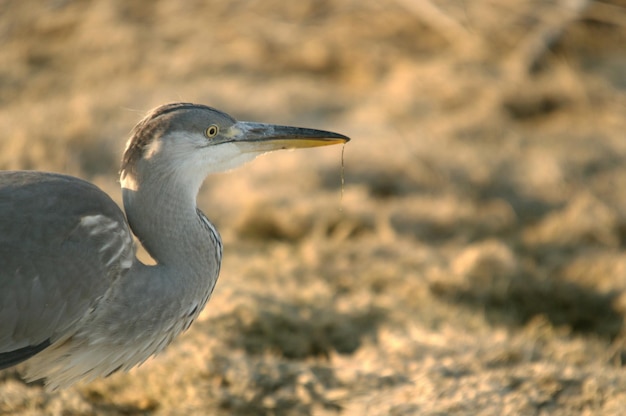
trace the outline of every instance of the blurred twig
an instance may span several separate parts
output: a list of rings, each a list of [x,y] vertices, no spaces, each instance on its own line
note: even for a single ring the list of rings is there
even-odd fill
[[[450,15],[443,11],[429,0],[396,0],[413,13],[425,24],[429,26],[455,46],[461,46],[466,45],[470,42],[477,42],[478,40],[472,33]]]
[[[533,72],[536,68],[539,62],[550,48],[553,45],[558,41],[565,31],[568,26],[582,15],[592,1],[590,0],[560,0],[556,5],[553,12],[548,11],[536,16],[541,16],[541,22],[537,27],[530,31],[521,44],[516,49],[509,62],[509,70],[514,79],[518,80]]]
[[[626,28],[626,7],[608,3],[601,1],[594,1],[588,11],[588,16],[593,20]]]
[[[617,7],[606,3],[598,3],[591,0],[557,0],[549,2],[539,3],[530,11],[536,22],[528,27],[527,33],[522,40],[513,50],[507,64],[508,73],[515,79],[524,78],[535,69],[541,60],[550,49],[561,37],[569,25],[581,17],[593,2],[594,6],[594,18],[613,22],[621,25],[626,23],[622,17],[623,13],[616,13]],[[476,32],[469,30],[456,19],[452,14],[448,13],[431,0],[396,0],[401,4],[422,22],[432,28],[458,49],[474,55],[476,48],[490,44],[489,37],[476,36]],[[520,9],[519,14],[524,15],[524,11]],[[508,30],[503,25],[500,30]]]

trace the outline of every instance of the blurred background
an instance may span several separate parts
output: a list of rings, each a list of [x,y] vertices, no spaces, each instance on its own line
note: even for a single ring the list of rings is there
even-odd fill
[[[212,105],[240,119],[335,130],[353,138],[346,146],[270,154],[239,170],[209,177],[197,201],[225,239],[225,258],[217,288],[201,318],[164,353],[135,370],[57,393],[46,393],[40,384],[24,384],[17,369],[0,372],[0,414],[5,415],[197,415],[263,415],[622,414],[626,404],[626,255],[626,1],[409,0],[193,1],[134,0],[66,1],[0,0],[0,169],[34,169],[67,173],[93,181],[119,202],[118,164],[131,127],[150,109],[165,102],[186,101]]]

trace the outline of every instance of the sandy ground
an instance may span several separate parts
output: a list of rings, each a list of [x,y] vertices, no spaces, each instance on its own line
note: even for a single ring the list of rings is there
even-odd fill
[[[19,368],[0,372],[0,415],[14,415],[618,415],[626,413],[626,134],[626,3],[622,1],[392,0],[214,1],[0,1],[0,169],[36,169],[70,173],[95,182],[119,201],[116,172],[128,131],[152,107],[172,100],[212,104],[240,119],[333,129],[354,138],[345,148],[345,187],[341,187],[341,147],[274,153],[236,171],[208,178],[197,203],[222,232],[226,248],[221,277],[211,302],[196,323],[163,354],[131,372],[52,394],[19,378]]]

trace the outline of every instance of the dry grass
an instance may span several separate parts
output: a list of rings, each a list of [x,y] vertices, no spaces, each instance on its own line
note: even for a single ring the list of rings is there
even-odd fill
[[[62,171],[91,179],[119,200],[115,177],[126,134],[147,109],[167,101],[183,100],[211,104],[242,119],[334,129],[354,138],[345,148],[345,190],[341,197],[340,148],[271,154],[236,172],[211,177],[200,195],[199,204],[221,230],[226,244],[225,262],[215,295],[199,321],[165,353],[137,370],[54,394],[22,382],[13,370],[0,374],[0,413],[11,415],[51,414],[438,415],[622,414],[626,404],[626,254],[626,74],[626,3],[564,0],[551,2],[467,1],[275,1],[187,2],[105,0],[77,2],[0,1],[0,168]]]

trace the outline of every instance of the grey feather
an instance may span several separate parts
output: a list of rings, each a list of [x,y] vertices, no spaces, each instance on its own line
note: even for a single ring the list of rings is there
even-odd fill
[[[91,215],[105,215],[117,222],[128,232],[125,217],[114,201],[94,185],[76,178],[62,175],[38,172],[0,172],[0,240],[0,320],[2,327],[0,334],[0,354],[40,344],[46,340],[54,341],[70,327],[78,322],[95,303],[110,288],[113,279],[119,277],[108,271],[100,253],[101,239],[91,238],[86,230],[80,226],[81,218]]]

